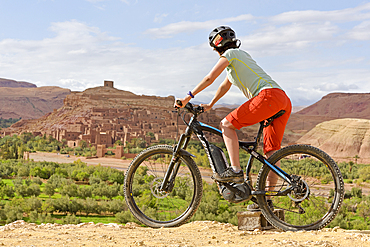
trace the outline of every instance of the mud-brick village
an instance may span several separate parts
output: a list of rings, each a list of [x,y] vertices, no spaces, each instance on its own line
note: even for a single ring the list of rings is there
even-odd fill
[[[127,91],[116,89],[113,81],[104,81],[104,86],[88,89],[82,92],[72,92],[64,99],[62,107],[51,112],[38,119],[23,119],[10,127],[2,131],[2,136],[18,134],[26,132],[31,132],[34,136],[43,135],[51,136],[57,140],[67,142],[68,146],[72,148],[80,145],[79,142],[84,141],[90,146],[96,146],[98,158],[105,155],[107,147],[112,147],[115,142],[119,140],[123,145],[115,150],[116,157],[131,156],[123,153],[123,147],[134,138],[140,138],[145,141],[148,145],[155,143],[162,139],[175,139],[186,127],[182,120],[177,118],[177,111],[174,111],[173,104],[174,100],[173,96],[165,97],[136,95]],[[210,111],[201,115],[200,120],[217,127],[221,119],[217,116],[215,110]],[[217,136],[208,136],[210,141],[220,141]]]

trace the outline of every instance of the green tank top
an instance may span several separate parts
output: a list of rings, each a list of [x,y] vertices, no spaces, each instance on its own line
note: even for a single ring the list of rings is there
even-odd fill
[[[282,89],[261,67],[257,65],[257,64],[248,53],[240,49],[229,49],[220,56],[227,58],[229,62],[229,64],[226,70],[229,81],[240,89],[248,99],[249,99],[259,94],[258,93],[264,89],[271,88],[277,88]]]

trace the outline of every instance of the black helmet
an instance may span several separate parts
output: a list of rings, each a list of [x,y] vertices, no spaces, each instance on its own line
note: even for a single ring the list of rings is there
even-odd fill
[[[222,47],[227,43],[237,41],[235,32],[229,27],[227,26],[219,26],[212,31],[209,36],[209,42],[210,46],[215,48],[217,47],[221,48]]]

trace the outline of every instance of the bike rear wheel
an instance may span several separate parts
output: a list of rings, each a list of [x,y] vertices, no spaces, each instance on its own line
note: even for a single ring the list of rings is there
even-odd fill
[[[200,172],[196,165],[190,156],[180,156],[181,163],[174,184],[173,190],[169,193],[165,193],[159,190],[164,177],[166,173],[172,157],[173,147],[166,145],[158,145],[147,149],[141,152],[131,163],[125,177],[124,188],[125,198],[128,206],[133,215],[141,222],[148,226],[157,228],[162,227],[172,227],[180,225],[184,223],[192,217],[198,208],[202,195],[202,180]]]
[[[337,165],[333,159],[324,152],[317,148],[307,145],[292,145],[279,150],[272,155],[268,160],[272,164],[279,164],[284,171],[291,175],[295,175],[300,176],[299,188],[285,196],[270,196],[275,210],[271,209],[268,205],[266,196],[258,196],[257,199],[262,212],[266,219],[274,226],[286,231],[311,230],[321,229],[330,223],[336,216],[342,203],[344,195],[344,185],[341,173]],[[267,178],[270,172],[273,176],[277,177],[268,166],[263,166],[259,173],[256,186],[257,190],[264,191],[271,191],[271,194],[283,191],[289,187],[289,184],[279,177],[275,185],[269,183]]]

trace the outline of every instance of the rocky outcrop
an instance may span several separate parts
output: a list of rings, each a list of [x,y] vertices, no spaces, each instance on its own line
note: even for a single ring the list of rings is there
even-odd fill
[[[323,150],[331,156],[335,158],[352,158],[357,155],[361,158],[370,158],[370,120],[364,119],[353,119],[347,118],[345,119],[338,119],[321,123],[314,128],[297,141],[299,143],[310,144]]]

